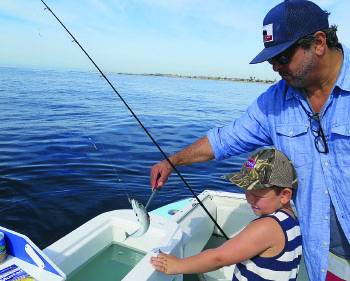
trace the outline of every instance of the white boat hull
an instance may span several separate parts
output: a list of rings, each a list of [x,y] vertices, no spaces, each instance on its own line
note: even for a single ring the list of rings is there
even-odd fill
[[[113,244],[120,244],[145,253],[145,255],[122,280],[127,281],[133,281],[137,280],[144,281],[192,281],[191,276],[184,275],[169,276],[154,270],[149,262],[151,257],[155,255],[160,251],[182,257],[187,257],[199,253],[204,249],[217,247],[227,241],[196,199],[188,198],[159,208],[149,213],[151,220],[149,229],[143,236],[136,238],[129,238],[125,240],[125,232],[131,233],[140,227],[133,210],[118,210],[104,213],[94,218],[43,250],[42,252],[29,242],[22,242],[31,244],[50,270],[47,274],[55,274],[55,279],[37,278],[38,281],[70,280],[71,276],[85,264]],[[228,237],[233,237],[243,229],[255,217],[243,194],[213,191],[206,190],[197,196]],[[199,274],[197,280],[206,281],[221,281],[232,280],[234,265],[211,272]],[[302,262],[297,281],[308,281],[304,264]],[[32,265],[27,269],[32,270]],[[105,280],[102,275],[100,280]]]
[[[132,210],[117,210],[102,214],[94,218],[45,249],[43,251],[67,276],[68,281],[70,276],[74,271],[113,243],[117,243],[137,249],[146,253],[146,255],[123,280],[125,281],[144,280],[173,280],[173,277],[162,274],[153,270],[149,262],[152,255],[159,250],[179,256],[182,256],[182,231],[178,224],[170,220],[155,214],[150,214],[151,220],[151,225],[147,233],[138,238],[130,238],[125,241],[125,232],[131,233],[139,227],[136,216]]]

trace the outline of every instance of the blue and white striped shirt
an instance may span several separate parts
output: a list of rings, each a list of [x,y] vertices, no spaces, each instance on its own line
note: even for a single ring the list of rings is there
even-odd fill
[[[329,154],[319,153],[315,146],[315,134],[310,127],[310,122],[308,114],[312,111],[298,88],[288,87],[283,80],[272,86],[264,93],[258,97],[241,117],[227,126],[210,130],[207,135],[217,160],[223,159],[246,152],[251,152],[262,146],[273,146],[287,155],[292,161],[296,169],[299,181],[299,185],[295,201],[303,239],[303,252],[310,281],[324,281],[327,273],[330,236],[330,204],[332,200],[337,217],[346,237],[350,240],[350,94],[350,51],[342,44],[344,57],[342,66],[333,90],[325,105],[321,123],[329,149]]]
[[[285,245],[282,251],[274,257],[266,257],[256,256],[251,259],[238,264],[236,264],[232,281],[265,281],[269,280],[284,281],[296,281],[302,253],[302,241],[299,224],[296,220],[287,213],[281,210],[269,215],[261,217],[257,219],[268,217],[274,218],[280,225],[285,235]]]

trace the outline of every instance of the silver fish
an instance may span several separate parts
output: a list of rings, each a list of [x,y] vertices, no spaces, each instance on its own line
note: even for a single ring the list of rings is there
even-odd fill
[[[129,234],[125,232],[126,237],[125,240],[130,237],[139,237],[145,234],[147,231],[150,225],[150,218],[144,206],[135,199],[129,199],[130,204],[131,203],[133,210],[137,217],[141,227],[131,234]]]

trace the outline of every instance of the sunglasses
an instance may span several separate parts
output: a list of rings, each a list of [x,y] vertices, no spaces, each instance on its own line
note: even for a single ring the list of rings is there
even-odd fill
[[[279,64],[285,65],[289,63],[290,61],[291,56],[293,55],[295,50],[298,45],[296,44],[293,45],[274,57],[267,60],[272,66],[276,60]]]
[[[329,150],[324,133],[321,126],[320,118],[318,113],[314,114],[311,113],[309,114],[310,126],[313,132],[314,132],[318,135],[316,135],[314,141],[316,148],[317,149],[319,153],[327,153],[330,151]]]

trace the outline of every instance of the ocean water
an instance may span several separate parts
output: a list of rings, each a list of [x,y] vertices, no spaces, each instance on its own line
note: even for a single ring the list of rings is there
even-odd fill
[[[146,204],[151,192],[149,177],[151,167],[164,157],[115,93],[102,77],[95,73],[68,71],[64,72],[0,67],[0,95],[1,99],[0,116],[0,225],[26,235],[36,244],[43,249],[90,219],[104,212],[119,209],[131,208],[126,194]],[[108,78],[167,155],[171,155],[204,135],[212,127],[225,125],[242,114],[250,103],[270,85],[263,84],[144,76],[109,74]],[[222,161],[215,161],[178,168],[181,173],[196,194],[208,189],[240,192],[234,185],[220,178],[224,174],[238,171],[248,153]],[[166,185],[156,196],[149,208],[151,210],[170,202],[193,196],[177,175],[173,174]]]

